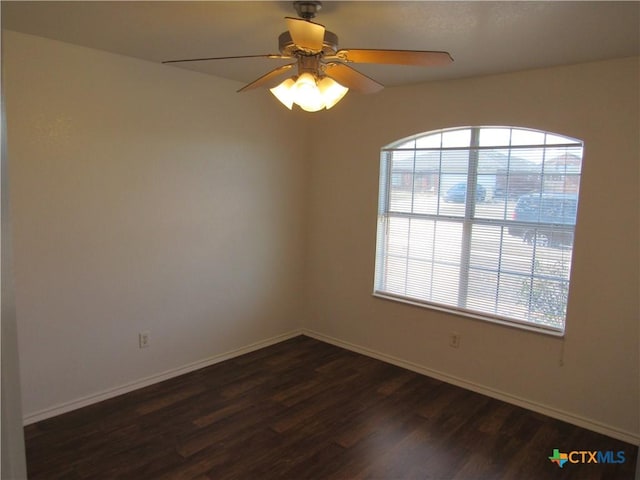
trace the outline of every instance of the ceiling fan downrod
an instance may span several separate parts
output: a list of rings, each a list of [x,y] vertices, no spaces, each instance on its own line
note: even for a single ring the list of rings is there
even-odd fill
[[[322,1],[306,0],[304,1],[294,1],[293,5],[299,17],[306,20],[310,20],[315,17],[317,12],[322,8]]]

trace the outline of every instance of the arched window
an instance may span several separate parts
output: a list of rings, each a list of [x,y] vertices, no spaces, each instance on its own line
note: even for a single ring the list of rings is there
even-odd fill
[[[466,127],[430,132],[396,142],[381,150],[378,229],[374,295],[455,312],[474,317],[559,334],[564,332],[580,180],[583,146],[581,141],[553,133],[514,127]]]

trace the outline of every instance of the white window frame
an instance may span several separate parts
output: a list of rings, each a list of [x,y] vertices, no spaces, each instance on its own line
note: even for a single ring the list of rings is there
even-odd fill
[[[579,149],[581,163],[583,145],[582,141],[562,135],[519,127],[463,127],[427,132],[394,142],[381,150],[379,197],[374,296],[514,327],[560,336],[564,335],[566,320],[566,297],[561,322],[555,317],[554,324],[542,323],[538,320],[507,315],[497,312],[497,299],[495,312],[466,307],[469,284],[472,232],[475,225],[499,228],[501,232],[500,251],[502,256],[502,235],[515,225],[523,225],[507,215],[507,196],[505,200],[505,215],[502,219],[476,217],[476,192],[478,188],[478,153],[483,149],[506,149],[510,152],[526,149],[544,149],[544,151],[561,148]],[[456,302],[443,303],[419,296],[410,295],[389,287],[387,282],[389,253],[389,226],[392,218],[420,219],[434,222],[434,233],[438,222],[461,223],[462,234],[457,287]],[[468,155],[466,182],[467,195],[464,204],[464,214],[452,217],[440,213],[440,202],[436,214],[413,213],[416,175],[415,151],[443,152],[448,150],[466,151]],[[410,152],[414,150],[413,171],[406,174],[411,184],[411,212],[393,210],[390,198],[399,174],[392,171],[394,152]],[[470,130],[470,141],[468,147],[434,147],[420,148],[416,146],[419,140],[430,136]],[[541,252],[543,247],[538,247],[537,242],[532,241],[531,275],[523,275],[523,282],[530,281],[530,291],[534,290],[534,282],[544,282],[545,276],[555,285],[561,285],[564,292],[565,277],[550,278],[546,272],[536,272],[533,267],[536,263],[536,251]],[[480,145],[479,139],[482,129],[509,129],[509,145]],[[511,145],[512,132],[544,134],[545,143],[548,138],[553,138],[552,144]],[[559,225],[540,220],[533,225],[540,230],[556,228],[569,233],[574,238],[575,223],[571,225]],[[563,256],[563,276],[566,268],[566,293],[570,287],[571,253],[566,261]],[[442,153],[440,153],[440,169],[438,174],[437,201],[442,200],[441,182],[443,177],[442,162]],[[541,193],[544,178],[557,179],[558,175],[544,175],[545,160],[541,160]],[[577,189],[579,184],[581,165],[573,175]],[[409,250],[410,234],[408,232],[406,254],[408,264],[410,255]],[[527,309],[531,314],[531,293]],[[578,198],[576,189],[576,215]],[[409,275],[408,266],[404,276]],[[541,301],[546,301],[544,293]]]

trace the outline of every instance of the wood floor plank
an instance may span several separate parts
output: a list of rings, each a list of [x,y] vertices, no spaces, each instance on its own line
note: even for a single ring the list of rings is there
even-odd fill
[[[37,480],[81,480],[122,479],[126,480],[187,479],[207,480],[406,479],[465,480],[542,478],[616,480],[633,479],[637,454],[635,446],[360,355],[301,335],[276,345],[26,427],[25,432],[29,478]],[[561,469],[548,459],[554,449],[569,450],[623,451],[627,461],[617,464],[567,464]]]

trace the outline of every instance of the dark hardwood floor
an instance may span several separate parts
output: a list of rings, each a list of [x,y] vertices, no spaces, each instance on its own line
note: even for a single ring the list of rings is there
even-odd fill
[[[216,479],[551,479],[633,479],[637,447],[303,336],[137,391],[34,424],[25,428],[29,479],[41,479]],[[580,451],[624,451],[624,464],[565,464],[562,468],[548,460],[556,448],[561,452]]]

